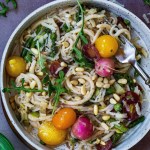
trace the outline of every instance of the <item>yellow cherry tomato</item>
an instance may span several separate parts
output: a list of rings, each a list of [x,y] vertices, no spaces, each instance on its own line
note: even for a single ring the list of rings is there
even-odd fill
[[[101,36],[97,39],[95,43],[95,47],[98,49],[100,56],[104,58],[108,58],[114,56],[116,53],[118,49],[118,44],[117,40],[113,37],[109,35],[105,35]]]
[[[6,62],[6,69],[8,74],[12,77],[18,77],[16,76],[20,75],[20,73],[24,73],[26,70],[26,64],[23,58],[18,56],[11,56],[11,58],[10,56]]]
[[[52,123],[53,122],[47,121],[46,121],[42,123],[38,130],[38,136],[42,141],[48,145],[53,146],[61,144],[65,139],[67,135],[67,130],[61,130],[56,128]]]
[[[54,116],[52,120],[53,123],[56,128],[61,129],[66,129],[70,127],[75,123],[76,119],[76,114],[74,110],[75,109],[69,108],[63,108],[59,110]]]

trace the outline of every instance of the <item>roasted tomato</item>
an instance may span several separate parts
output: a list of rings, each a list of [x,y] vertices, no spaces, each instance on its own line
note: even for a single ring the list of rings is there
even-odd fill
[[[66,129],[70,127],[75,123],[76,119],[76,112],[71,108],[63,108],[59,110],[54,116],[52,120],[53,123],[56,128],[61,129]]]
[[[97,147],[96,145],[97,150],[111,150],[112,148],[112,141],[110,140],[106,142],[105,145],[98,144]]]
[[[133,92],[129,91],[127,92],[126,92],[122,98],[123,110],[124,113],[127,113],[128,117],[128,119],[132,121],[138,118],[139,116],[137,113],[136,108],[135,104],[136,105],[138,104],[140,111],[141,109],[141,107],[140,96]]]
[[[54,146],[62,143],[65,139],[67,135],[67,130],[61,130],[56,128],[52,123],[52,122],[45,121],[47,122],[43,122],[39,128],[38,131],[38,136],[42,141],[48,145]]]
[[[26,70],[26,64],[23,58],[18,56],[11,56],[11,58],[10,56],[6,62],[6,69],[8,74],[12,77],[16,77],[22,73],[24,73]]]
[[[55,77],[59,74],[55,72],[57,71],[57,70],[60,66],[60,62],[58,61],[53,61],[50,66],[50,73]]]
[[[100,59],[100,56],[98,51],[95,47],[95,46],[91,44],[88,44],[84,45],[82,50],[84,55],[85,55],[86,58],[92,61],[95,59],[98,59],[96,60]]]
[[[111,57],[115,55],[118,49],[118,44],[117,40],[113,37],[109,35],[102,35],[104,36],[100,36],[97,40],[96,39],[95,46],[99,52],[99,53],[101,57],[107,58]]]

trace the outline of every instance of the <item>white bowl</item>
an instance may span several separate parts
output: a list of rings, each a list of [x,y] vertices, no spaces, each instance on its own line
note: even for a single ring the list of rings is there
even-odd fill
[[[3,54],[1,64],[1,75],[0,79],[1,83],[1,89],[2,89],[7,86],[7,76],[5,71],[5,67],[6,59],[11,55],[13,47],[15,46],[15,43],[16,39],[20,37],[23,31],[38,19],[47,13],[57,8],[62,8],[69,5],[75,5],[77,1],[73,0],[59,0],[52,2],[45,5],[41,7],[33,12],[22,21],[15,30],[8,41],[4,51]],[[150,47],[150,31],[146,25],[137,17],[134,14],[118,5],[106,0],[83,0],[83,2],[88,3],[88,5],[105,8],[106,9],[110,11],[131,21],[131,24],[135,31],[141,38],[141,44],[146,48]],[[146,102],[144,102],[143,107],[143,113],[146,117],[146,120],[142,123],[129,131],[121,140],[119,145],[115,148],[113,149],[118,150],[126,150],[130,148],[140,141],[149,130],[150,128],[150,116],[149,112],[150,108],[150,103]],[[3,105],[7,115],[12,125],[20,136],[23,138],[24,142],[28,143],[32,148],[40,150],[48,150],[49,148],[42,145],[34,138],[28,133],[25,130],[19,122],[16,117],[9,103],[8,94],[5,94],[1,92]],[[150,59],[148,58],[142,61],[143,68],[149,73],[150,73]],[[145,97],[149,98],[149,87],[145,85],[141,78],[139,78],[139,82],[141,83],[144,88],[145,92]]]

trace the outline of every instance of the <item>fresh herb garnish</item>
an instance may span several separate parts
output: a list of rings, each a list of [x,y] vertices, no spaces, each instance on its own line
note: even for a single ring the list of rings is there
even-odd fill
[[[70,32],[72,29],[72,27],[71,26],[67,26],[66,22],[62,27],[62,31],[66,32]]]
[[[59,77],[60,78],[56,79],[56,85],[52,87],[54,88],[56,93],[55,94],[54,99],[53,97],[54,103],[54,105],[52,113],[53,115],[59,102],[60,95],[65,92],[67,91],[65,90],[67,89],[63,88],[62,83],[64,80],[65,76],[63,71],[60,71],[59,73]]]
[[[73,52],[75,55],[74,61],[75,60],[80,66],[91,67],[89,68],[93,67],[93,64],[87,60],[83,54],[79,48],[78,50],[78,46],[77,46],[80,39],[84,45],[89,43],[88,42],[88,41],[84,33],[84,11],[79,1],[80,0],[77,0],[81,13],[82,22],[82,26],[80,32],[79,32],[76,40],[73,46]]]
[[[0,2],[0,6],[1,8],[0,12],[0,16],[2,16],[6,17],[6,13],[9,11],[9,7],[7,7],[4,3]]]
[[[146,117],[142,116],[132,122],[128,125],[129,128],[133,128],[134,127],[145,120],[145,118]]]
[[[53,107],[54,105],[52,113],[53,115],[55,111],[59,101],[60,95],[65,92],[67,91],[65,90],[67,89],[63,88],[62,84],[63,80],[64,82],[65,76],[63,71],[59,71],[59,78],[56,79],[56,84],[54,85],[52,85],[51,81],[50,81],[48,73],[46,71],[46,74],[42,81],[43,84],[48,84],[48,89],[49,97],[52,93],[56,93],[55,94],[53,98],[54,103]]]
[[[50,36],[50,38],[52,42],[51,50],[50,57],[54,58],[53,57],[57,54],[57,48],[56,43],[57,37],[56,33],[52,33]]]
[[[29,61],[30,62],[32,62],[32,53],[28,51],[25,57],[24,58],[28,64]]]
[[[43,84],[47,84],[49,81],[49,75],[47,73],[46,75],[43,79],[42,82]]]
[[[54,90],[55,90],[50,80],[47,70],[43,72],[47,73],[46,74],[42,81],[43,84],[48,84],[48,93],[50,97],[52,93]],[[46,69],[46,68],[45,67],[45,69]]]
[[[19,93],[22,91],[30,93],[31,92],[42,92],[47,90],[40,90],[36,89],[26,88],[24,86],[24,81],[25,83],[24,77],[21,82],[22,82],[22,85],[19,87],[17,87],[14,81],[11,81],[11,86],[13,87],[9,88],[5,88],[2,90],[4,93],[8,92],[8,93],[12,90],[14,90],[18,92]]]
[[[37,62],[39,65],[42,71],[45,67],[46,58],[42,55],[41,56],[40,50],[40,46],[38,41],[37,40],[37,45],[38,53],[39,57],[38,55],[38,61]]]
[[[6,0],[7,5],[9,2],[13,2],[12,3],[15,10],[17,8],[17,4],[16,0]]]
[[[150,6],[150,0],[144,0],[144,3]]]
[[[79,22],[82,18],[81,9],[79,8],[76,14],[76,22]],[[81,5],[84,11],[84,6],[82,6],[82,3]]]
[[[22,49],[21,56],[22,57],[26,60],[27,64],[29,62],[32,62],[32,56],[31,52],[26,49],[26,48],[30,48],[32,44],[33,40],[33,39],[31,36],[30,39],[29,37],[24,45],[24,48]]]

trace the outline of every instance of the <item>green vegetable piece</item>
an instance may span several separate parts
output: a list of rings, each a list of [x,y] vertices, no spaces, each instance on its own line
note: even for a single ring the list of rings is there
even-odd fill
[[[113,145],[114,147],[116,144],[120,139],[123,134],[117,133],[115,133],[111,138]]]
[[[106,95],[110,95],[116,92],[116,88],[115,90],[114,86],[109,87],[111,88],[106,89]]]
[[[45,57],[40,55],[38,61],[37,62],[41,68],[42,69],[46,68],[45,67],[45,63],[46,61]]]
[[[124,23],[128,26],[130,25],[130,21],[126,19],[124,19]]]
[[[114,109],[116,112],[120,112],[122,109],[122,104],[120,103],[118,103],[114,105]]]
[[[39,118],[40,114],[39,116],[39,112],[31,112],[30,114],[34,117]]]
[[[76,12],[76,22],[79,22],[82,18],[81,11],[79,7],[77,14]]]
[[[38,41],[37,40],[37,44],[38,52],[39,54],[37,63],[38,63],[41,69],[41,70],[45,68],[46,57],[45,59],[45,57],[41,55],[40,50],[40,46]]]
[[[25,88],[24,86],[24,82],[25,82],[23,78],[22,80],[22,86],[18,87],[16,85],[14,81],[11,81],[11,86],[13,86],[9,88],[5,88],[2,90],[4,93],[9,92],[12,90],[13,90],[19,93],[22,91],[30,93],[28,92],[41,92],[45,91],[48,92],[45,90],[41,90],[35,89]]]
[[[124,133],[128,131],[128,129],[129,128],[125,127],[126,126],[122,124],[119,126],[120,125],[115,125],[114,127],[119,130],[120,130],[120,132]]]
[[[51,42],[55,42],[57,38],[57,37],[56,33],[52,33],[50,36],[50,39],[53,41]]]
[[[144,0],[144,2],[145,4],[150,6],[150,0]]]
[[[0,12],[0,16],[2,16],[6,17],[6,13],[9,11],[9,7],[7,7],[4,3],[0,2],[0,6],[1,8]]]
[[[79,7],[77,12],[76,15],[76,22],[79,22],[82,18],[82,13],[80,7]],[[83,5],[81,3],[81,6],[84,12],[84,10],[85,10]]]
[[[132,122],[128,125],[129,128],[133,128],[134,127],[145,120],[145,116],[142,116]]]
[[[84,34],[85,33],[80,33],[80,36],[81,40],[85,43],[83,44],[88,44],[88,41]]]
[[[33,38],[31,37],[29,38],[28,38],[24,46],[25,48],[22,49],[21,56],[22,57],[26,60],[27,64],[29,62],[32,62],[32,53],[27,50],[26,48],[30,48],[33,41]]]
[[[96,96],[98,96],[100,92],[100,89],[98,88],[96,88],[96,90],[94,94]]]
[[[108,123],[109,123],[117,121],[113,118],[110,118],[107,122]]]
[[[131,90],[131,91],[135,91],[134,90],[136,86],[136,85],[133,81],[133,79],[130,75],[126,74],[122,74],[116,73],[118,74],[114,74],[115,79],[117,80],[123,78],[127,79],[127,82]]]
[[[10,1],[13,5],[14,9],[18,8],[17,7],[17,3],[16,0],[6,0],[7,5]]]
[[[24,58],[28,64],[29,61],[30,62],[32,62],[32,54],[29,52],[27,52],[26,56]]]
[[[50,53],[50,57],[54,58],[53,57],[57,54],[57,48],[56,43],[57,37],[56,33],[52,33],[50,36],[51,42],[52,40],[52,44],[51,48],[52,52]]]
[[[66,32],[70,32],[72,29],[71,25],[69,28],[66,23],[62,26],[62,31]]]
[[[40,144],[45,145],[47,145],[41,140],[40,139]]]
[[[47,84],[50,80],[49,79],[49,75],[48,74],[43,78],[42,82],[43,84]]]
[[[36,28],[36,35],[38,35],[39,34],[43,27],[44,26],[40,25]]]
[[[52,113],[53,115],[59,102],[60,95],[65,92],[67,91],[65,90],[67,89],[63,88],[62,84],[63,80],[64,82],[65,76],[63,71],[60,71],[59,73],[59,77],[60,78],[56,79],[56,83],[58,83],[52,88],[54,88],[56,93],[53,99],[54,99],[54,105]]]
[[[5,88],[1,91],[4,93],[10,93],[11,89],[9,88]]]
[[[121,94],[120,95],[125,93],[126,92],[122,86],[116,82],[114,83],[114,87],[115,89],[117,94]]]
[[[82,53],[80,49],[79,50],[77,46],[80,39],[83,43],[84,44],[88,44],[88,41],[84,33],[84,12],[83,8],[80,3],[79,0],[77,0],[81,13],[82,22],[82,26],[80,32],[79,32],[76,40],[73,46],[73,48],[72,52],[73,52],[75,56],[74,57],[74,61],[80,65],[82,67],[86,67],[91,68],[93,67],[93,63],[87,60],[86,58]]]

